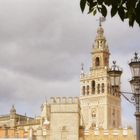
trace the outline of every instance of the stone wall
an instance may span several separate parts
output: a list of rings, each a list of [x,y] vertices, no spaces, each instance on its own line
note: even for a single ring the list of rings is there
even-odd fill
[[[58,98],[51,98],[50,107],[51,114],[50,117],[50,140],[78,140],[79,138],[79,134],[80,116],[80,108],[79,99],[77,98],[71,98],[73,97],[66,98],[62,98],[56,97]]]
[[[25,138],[27,136],[28,137],[25,131],[23,130],[25,129],[20,128],[22,129],[18,129],[11,127],[6,127],[2,126],[4,127],[0,127],[0,138]]]
[[[136,140],[136,138],[134,134],[132,129],[130,128],[126,128],[128,129],[111,129],[107,130],[101,129],[89,130],[85,130],[84,133],[84,137],[80,139],[83,140]]]

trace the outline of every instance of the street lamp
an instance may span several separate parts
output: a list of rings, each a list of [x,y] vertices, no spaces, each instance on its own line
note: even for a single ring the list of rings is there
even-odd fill
[[[136,118],[136,131],[137,137],[136,135],[137,140],[140,140],[140,58],[139,58],[137,53],[135,53],[135,55],[133,59],[131,59],[131,63],[130,61],[129,65],[131,69],[132,75],[132,80],[131,78],[130,82],[132,89],[134,99],[135,103],[136,110],[135,114]]]
[[[120,79],[122,72],[119,68],[120,67],[116,66],[116,62],[114,60],[113,62],[113,66],[109,69],[108,73],[110,78],[111,89],[114,89],[110,92],[114,94],[116,93],[116,88],[118,94],[123,96],[128,102],[129,100],[129,102],[134,104],[136,108],[135,117],[136,115],[136,140],[140,140],[140,58],[139,58],[137,53],[135,53],[134,57],[129,64],[132,74],[132,80],[131,78],[130,83],[132,88],[132,92],[124,92],[120,91]],[[132,94],[132,98],[130,99],[126,96],[123,94]]]
[[[119,96],[121,95],[119,94],[120,88],[120,79],[122,72],[122,70],[116,65],[116,61],[113,61],[113,65],[108,71],[109,76],[110,78],[111,92],[112,94],[113,92],[113,96],[115,94]]]

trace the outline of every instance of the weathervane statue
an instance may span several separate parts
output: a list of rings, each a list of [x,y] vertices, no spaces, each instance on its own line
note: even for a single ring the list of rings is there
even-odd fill
[[[102,24],[100,24],[106,20],[106,18],[102,16],[102,17],[99,18],[99,26],[103,25]]]

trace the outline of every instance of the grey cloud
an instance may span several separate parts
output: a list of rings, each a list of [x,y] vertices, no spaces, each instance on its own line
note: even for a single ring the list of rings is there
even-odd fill
[[[80,29],[78,24],[81,24],[76,16],[81,14],[73,14],[76,12],[70,12],[66,7],[70,3],[72,8],[75,10],[70,2],[62,1],[63,5],[55,1],[49,2],[40,1],[42,2],[35,2],[31,1],[28,3],[26,2],[20,2],[14,1],[18,4],[12,3],[7,4],[12,7],[8,11],[8,6],[2,9],[9,12],[8,13],[0,16],[4,18],[4,20],[1,24],[1,33],[0,35],[3,43],[1,45],[1,51],[0,62],[2,66],[11,69],[23,72],[43,78],[44,77],[55,79],[67,79],[72,78],[73,73],[75,76],[79,70],[79,61],[75,62],[78,64],[74,64],[75,60],[78,60],[79,54],[80,50],[83,54],[87,47],[83,41],[84,46],[82,49],[81,45],[81,41],[78,41],[79,38],[84,39],[84,33],[81,37],[82,32]],[[77,72],[71,71],[71,68],[77,66]],[[61,6],[51,9],[48,7],[53,7],[53,3],[55,5]],[[29,3],[33,2],[33,6]],[[74,21],[72,16],[70,15],[74,16]],[[64,75],[60,74],[64,72]]]
[[[14,71],[10,71],[6,69],[0,69],[0,78],[1,76],[0,83],[0,94],[1,96],[0,101],[2,105],[2,106],[7,107],[11,106],[12,104],[16,104],[15,105],[19,111],[23,113],[25,111],[24,108],[29,108],[26,110],[30,112],[30,114],[34,114],[35,112],[32,111],[34,111],[38,108],[37,112],[36,113],[39,113],[39,106],[40,106],[42,102],[44,102],[46,98],[48,98],[52,96],[78,96],[79,91],[79,87],[73,88],[76,83],[78,86],[79,80],[78,82],[77,78],[73,79],[70,81],[66,82],[58,81],[54,82],[36,79],[37,78],[29,77],[29,76],[25,74],[21,74]],[[22,104],[26,105],[23,107],[20,105]],[[32,110],[27,110],[30,108]],[[7,103],[8,100],[8,105]]]

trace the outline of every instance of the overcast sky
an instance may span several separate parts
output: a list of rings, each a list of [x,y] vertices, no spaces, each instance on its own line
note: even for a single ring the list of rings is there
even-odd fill
[[[25,0],[0,0],[0,114],[8,114],[12,104],[15,104],[18,113],[23,114],[25,113],[32,116],[39,115],[41,105],[45,100],[51,96],[79,96],[79,79],[81,63],[83,62],[85,67],[85,71],[88,71],[91,63],[91,59],[90,52],[95,38],[98,25],[98,16],[94,17],[92,15],[82,14],[79,5],[79,0]],[[123,68],[122,85],[122,91],[131,91],[129,81],[131,77],[128,62],[132,57],[135,51],[140,52],[140,28],[136,25],[132,28],[128,26],[127,22],[123,23],[118,17],[111,19],[109,15],[103,25],[105,34],[109,47],[111,55],[110,62],[115,59],[118,65]],[[135,111],[133,105],[127,102],[123,98],[122,103],[122,110],[123,126],[130,125],[135,126],[135,119],[133,115]]]

